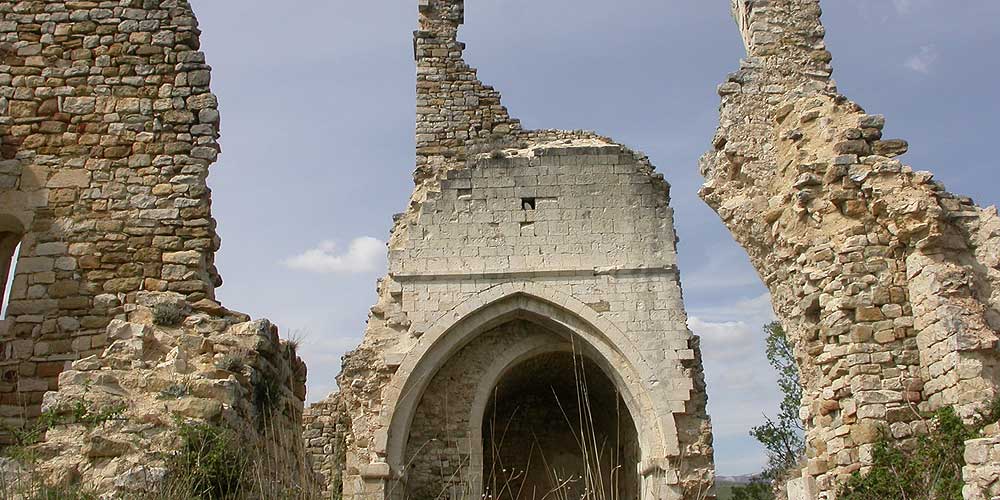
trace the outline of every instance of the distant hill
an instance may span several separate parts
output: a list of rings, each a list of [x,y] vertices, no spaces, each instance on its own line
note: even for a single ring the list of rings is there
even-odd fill
[[[716,478],[717,482],[731,483],[740,485],[745,484],[749,484],[753,479],[757,475],[751,474],[746,475],[732,476],[717,476]]]
[[[743,486],[750,483],[755,476],[756,475],[743,475],[739,476],[716,476],[716,482],[717,500],[731,500],[732,496],[732,490],[734,487]]]

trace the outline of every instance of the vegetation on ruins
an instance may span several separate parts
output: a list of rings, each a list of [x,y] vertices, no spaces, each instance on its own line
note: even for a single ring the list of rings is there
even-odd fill
[[[57,426],[74,425],[83,425],[89,428],[98,427],[110,421],[121,418],[126,408],[122,405],[99,406],[87,401],[86,396],[89,388],[85,388],[84,395],[71,403],[61,405],[43,412],[38,418],[19,427],[4,426],[2,430],[13,437],[15,444],[3,449],[3,454],[0,458],[0,498],[20,498],[24,500],[96,500],[97,496],[78,484],[54,486],[45,484],[34,471],[42,458],[33,447],[43,441],[47,431]]]
[[[215,424],[177,419],[175,423],[180,445],[177,452],[163,458],[165,466],[158,475],[151,468],[147,484],[134,484],[137,489],[129,498],[140,500],[230,500],[270,498],[289,500],[304,500],[320,497],[308,487],[309,479],[286,473],[290,470],[308,471],[304,464],[281,463],[282,457],[271,452],[288,444],[278,442],[277,433],[265,433],[268,437],[248,441],[240,438],[235,430]],[[98,496],[79,483],[60,485],[47,484],[36,468],[37,458],[30,446],[41,442],[45,429],[56,425],[83,424],[94,426],[114,418],[121,410],[117,409],[81,414],[74,407],[64,411],[46,412],[31,429],[16,433],[23,445],[7,448],[5,453],[8,458],[0,458],[0,498],[26,500],[96,500]]]
[[[951,406],[943,408],[925,418],[929,431],[911,440],[897,441],[884,432],[874,447],[872,468],[865,474],[857,472],[843,485],[838,498],[842,500],[877,500],[891,498],[902,500],[962,500],[964,483],[963,476],[965,441],[980,437],[986,426],[1000,420],[1000,400],[996,400],[985,415],[971,424],[964,424]]]
[[[776,418],[765,415],[765,423],[752,429],[749,433],[766,448],[768,455],[768,463],[764,471],[751,484],[733,489],[733,500],[767,500],[773,498],[772,484],[779,482],[792,470],[797,466],[805,451],[804,430],[799,414],[802,397],[802,389],[799,379],[799,374],[791,345],[781,324],[775,321],[764,326],[766,348],[765,352],[769,363],[778,373],[778,386],[783,396]]]
[[[189,394],[189,387],[185,384],[174,383],[161,390],[158,397],[161,399],[176,399],[181,398]]]
[[[153,323],[158,326],[177,326],[184,320],[185,316],[184,312],[176,304],[170,303],[157,303],[152,307]]]
[[[183,443],[180,452],[170,460],[169,466],[171,481],[167,490],[184,490],[190,494],[192,498],[207,499],[216,499],[237,498],[244,486],[244,471],[248,465],[248,457],[238,444],[233,432],[218,426],[204,423],[187,424],[182,422],[177,429]]]

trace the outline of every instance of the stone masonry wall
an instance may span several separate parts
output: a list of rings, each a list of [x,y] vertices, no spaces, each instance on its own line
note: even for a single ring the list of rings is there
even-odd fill
[[[8,314],[0,329],[0,416],[8,427],[38,414],[43,392],[56,389],[57,375],[75,359],[101,353],[108,344],[106,327],[137,291],[177,291],[193,302],[212,297],[221,281],[212,263],[218,244],[206,180],[208,169],[219,153],[217,99],[209,90],[210,72],[199,46],[197,24],[188,2],[179,0],[65,1],[0,2],[0,194],[0,216],[15,218],[24,232]]]
[[[872,444],[882,431],[902,441],[924,430],[917,412],[952,404],[968,419],[997,395],[997,332],[1000,328],[996,283],[999,276],[997,209],[979,209],[967,198],[950,194],[927,172],[915,172],[895,158],[907,151],[906,141],[883,139],[884,117],[869,114],[835,91],[818,0],[734,1],[733,7],[749,56],[718,90],[722,98],[720,127],[700,169],[706,181],[700,195],[719,215],[748,254],[771,293],[774,306],[793,342],[805,391],[801,415],[807,425],[808,465],[805,471],[810,498],[831,498],[838,482],[871,462]]]
[[[182,0],[116,0],[112,1],[0,1],[0,234],[0,260],[9,256],[14,244],[20,243],[7,317],[0,324],[0,420],[5,428],[22,428],[44,410],[55,424],[32,450],[42,477],[52,484],[78,484],[101,495],[129,497],[132,489],[154,488],[166,476],[166,465],[181,446],[177,422],[226,426],[264,455],[255,464],[276,488],[311,489],[313,474],[307,470],[300,430],[307,373],[293,346],[279,340],[276,326],[228,310],[212,299],[221,281],[213,263],[218,244],[206,178],[220,150],[217,100],[210,90],[210,69],[199,49],[199,30],[189,2]],[[80,407],[93,414],[113,413],[114,417],[98,425],[80,421]],[[5,434],[0,439],[6,445],[15,434]]]
[[[675,424],[681,452],[644,463],[646,473],[662,469],[675,475],[670,488],[707,490],[711,461],[708,423],[697,339],[688,331],[675,264],[674,235],[665,182],[652,174],[646,161],[614,144],[567,140],[533,145],[530,149],[483,155],[463,169],[448,171],[445,181],[398,226],[390,247],[390,275],[380,282],[380,301],[373,309],[362,348],[348,356],[339,383],[351,421],[344,488],[347,498],[362,498],[368,481],[380,479],[374,467],[382,461],[379,414],[386,412],[382,392],[408,352],[418,350],[428,332],[454,309],[484,293],[498,292],[511,284],[522,287],[532,283],[568,294],[619,327],[643,358],[638,361],[654,375],[644,382],[655,414]],[[452,398],[460,401],[459,386],[451,386]],[[522,205],[530,198],[535,208]]]
[[[1000,496],[1000,444],[1000,428],[994,424],[985,430],[983,438],[967,441],[964,456],[967,465],[963,470],[963,474],[966,484],[963,490],[964,500],[993,500]]]
[[[405,464],[389,463],[394,436],[388,426],[396,409],[394,393],[406,399],[411,369],[420,368],[419,354],[448,341],[437,337],[440,325],[488,297],[510,297],[511,305],[533,303],[533,294],[546,295],[552,315],[574,310],[622,333],[615,362],[628,363],[644,375],[624,383],[635,384],[646,418],[634,417],[647,426],[648,452],[641,467],[647,498],[686,498],[709,491],[712,481],[711,438],[698,341],[687,329],[676,265],[675,239],[667,185],[644,157],[593,133],[576,131],[525,131],[501,104],[499,92],[481,83],[462,57],[464,45],[456,39],[463,17],[462,0],[419,0],[420,25],[413,38],[417,65],[416,186],[407,211],[397,216],[389,245],[390,273],[378,283],[378,302],[372,309],[362,346],[345,357],[338,396],[350,421],[343,464],[343,494],[348,499],[393,498],[421,481]],[[307,412],[307,426],[319,430],[310,434],[311,450],[335,450],[339,435],[322,409]],[[649,428],[661,428],[665,434],[653,440]],[[626,367],[612,364],[608,370],[627,372]],[[458,391],[461,386],[445,386],[440,390]],[[314,459],[328,465],[327,456]],[[620,353],[634,351],[633,359]],[[509,351],[498,350],[497,359]]]
[[[342,491],[346,454],[346,438],[350,428],[350,419],[343,405],[339,392],[334,392],[323,400],[313,404],[305,409],[303,419],[303,436],[308,456],[324,494],[329,497]]]

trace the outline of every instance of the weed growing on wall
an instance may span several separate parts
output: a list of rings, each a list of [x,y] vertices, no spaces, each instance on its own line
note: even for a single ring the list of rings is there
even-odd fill
[[[942,408],[928,418],[929,429],[927,433],[907,442],[896,441],[885,435],[875,444],[872,469],[866,474],[855,473],[842,487],[838,498],[842,500],[878,500],[891,498],[902,500],[962,500],[964,456],[965,441],[980,437],[985,426],[1000,419],[1000,400],[994,402],[989,412],[975,423],[966,425],[957,415],[952,407]]]

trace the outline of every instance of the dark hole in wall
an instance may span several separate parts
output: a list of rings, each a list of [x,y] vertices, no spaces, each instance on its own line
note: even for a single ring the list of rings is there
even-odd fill
[[[584,357],[565,352],[540,355],[515,366],[499,382],[484,415],[483,429],[484,477],[484,498],[506,500],[552,498],[613,498],[630,499],[639,497],[638,463],[640,453],[636,428],[623,400],[612,382],[594,362]]]

